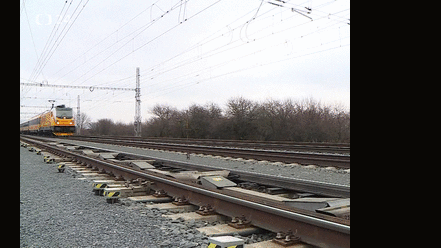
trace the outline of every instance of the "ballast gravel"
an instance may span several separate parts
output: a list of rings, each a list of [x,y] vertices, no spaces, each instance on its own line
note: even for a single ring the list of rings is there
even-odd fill
[[[178,227],[165,218],[161,217],[163,213],[156,209],[152,210],[145,208],[143,204],[131,204],[129,200],[122,200],[121,203],[109,204],[100,196],[94,195],[91,191],[90,181],[80,180],[67,173],[58,173],[54,164],[45,164],[41,156],[20,147],[20,247],[207,247],[208,241],[206,237],[189,226],[185,225]]]
[[[241,170],[249,172],[255,172],[283,177],[322,182],[327,183],[350,186],[350,174],[349,170],[337,169],[334,167],[320,167],[313,165],[285,164],[280,162],[273,162],[227,158],[223,157],[198,154],[191,154],[190,160],[187,159],[187,155],[183,153],[149,149],[130,147],[90,142],[73,140],[66,140],[62,142],[78,145],[91,146],[99,148],[125,152],[166,159],[212,166],[217,168],[229,170],[230,169]],[[57,139],[47,139],[49,140],[58,141]]]
[[[127,199],[120,199],[119,203],[109,204],[100,196],[94,195],[91,190],[91,180],[80,180],[77,175],[67,170],[63,173],[58,173],[55,164],[45,164],[41,156],[20,146],[20,247],[132,247],[165,248],[169,247],[190,248],[208,248],[208,238],[195,229],[210,224],[192,221],[185,222],[181,219],[173,220],[161,216],[167,214],[167,210],[150,209],[146,208],[144,203],[135,203]],[[273,238],[274,234],[270,233],[254,234],[247,237],[236,236],[242,238],[248,243],[252,243]]]

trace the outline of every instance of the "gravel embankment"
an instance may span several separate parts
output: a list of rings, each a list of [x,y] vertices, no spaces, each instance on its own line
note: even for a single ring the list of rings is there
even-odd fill
[[[211,157],[213,156],[198,156],[192,155],[189,161],[187,160],[186,155],[181,153],[155,150],[121,146],[73,140],[66,140],[62,142],[80,145],[92,146],[104,149],[108,149],[115,150],[148,156],[174,160],[212,166],[225,169],[227,170],[232,169],[240,170],[293,178],[337,184],[350,186],[350,173],[340,169],[336,170],[331,170],[313,166],[304,166],[293,164],[274,163],[266,161],[251,161],[238,159]]]

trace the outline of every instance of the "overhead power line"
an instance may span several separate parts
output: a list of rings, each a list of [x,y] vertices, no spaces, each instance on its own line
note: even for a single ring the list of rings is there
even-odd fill
[[[28,114],[33,115],[40,114],[40,112],[20,112],[21,116],[23,114]]]
[[[65,88],[84,89],[88,89],[92,92],[94,90],[112,90],[131,91],[136,91],[136,88],[126,88],[106,87],[91,86],[65,85],[58,85],[39,83],[30,83],[20,82],[20,85],[29,86],[49,87],[58,88]]]
[[[71,21],[69,26],[68,27],[69,22],[65,24],[65,25],[54,41],[54,43],[52,43],[52,41],[56,34],[58,30],[60,25],[58,25],[53,37],[48,39],[49,45],[47,47],[50,50],[46,50],[46,45],[44,50],[43,50],[42,54],[37,62],[37,63],[31,75],[30,81],[31,80],[33,80],[37,78],[40,74],[44,68],[63,40],[66,35],[69,31],[89,1],[89,0],[83,5],[78,14],[76,14],[77,11],[81,4],[83,0],[81,0],[71,15],[76,17],[73,19],[72,23]],[[66,15],[69,8],[72,2],[73,1],[71,1],[63,17],[58,20],[63,20]],[[67,26],[67,30],[65,33],[64,31]],[[62,38],[59,40],[60,36]]]
[[[20,107],[36,108],[50,108],[50,106],[32,106],[24,105],[20,105]]]

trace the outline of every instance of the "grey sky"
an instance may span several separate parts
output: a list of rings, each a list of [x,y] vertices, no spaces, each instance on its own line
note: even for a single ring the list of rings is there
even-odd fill
[[[286,1],[270,0],[266,1],[252,0],[239,1],[229,0],[155,0],[151,1],[119,0],[65,0],[22,0],[20,6],[20,82],[46,82],[51,84],[119,87],[135,88],[135,67],[141,67],[141,93],[143,121],[150,116],[148,112],[156,103],[167,104],[182,109],[194,103],[201,104],[213,102],[223,107],[229,98],[239,96],[258,101],[289,98],[297,100],[311,97],[326,104],[339,104],[349,110],[350,105],[350,10],[349,1],[337,0]],[[27,106],[49,106],[48,99],[55,99],[56,103],[76,107],[78,94],[81,98],[81,109],[93,119],[107,118],[128,123],[134,119],[134,92],[48,88],[20,86],[20,104]],[[22,107],[20,121],[46,109]],[[56,34],[47,47],[47,62],[37,64],[37,56],[45,58],[43,51],[52,31]]]

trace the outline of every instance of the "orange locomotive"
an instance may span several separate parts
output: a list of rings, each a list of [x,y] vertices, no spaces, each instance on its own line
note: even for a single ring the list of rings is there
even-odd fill
[[[41,114],[32,118],[28,121],[20,124],[20,133],[31,134],[47,135],[66,136],[72,136],[75,132],[75,122],[73,116],[72,108],[66,108],[65,105],[59,105],[52,109],[44,112]]]

